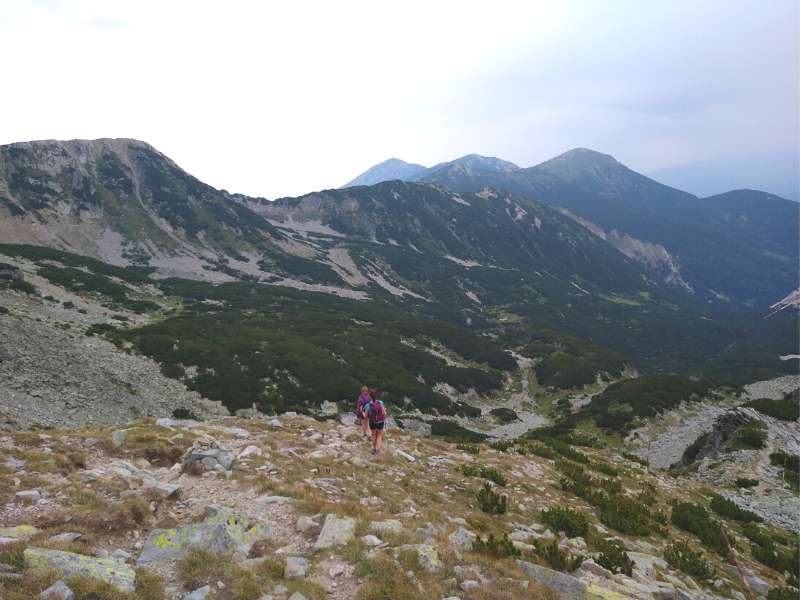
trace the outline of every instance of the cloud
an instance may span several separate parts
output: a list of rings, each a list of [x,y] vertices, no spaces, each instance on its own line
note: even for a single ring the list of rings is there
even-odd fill
[[[574,146],[594,146],[642,170],[744,150],[797,147],[798,9],[796,2],[675,2],[656,4],[621,0],[611,3],[583,2],[407,2],[403,6],[359,1],[275,3],[184,1],[47,0],[29,4],[0,0],[0,51],[15,58],[3,65],[14,92],[0,95],[0,110],[7,118],[0,133],[0,143],[28,139],[120,136],[146,139],[197,176],[218,187],[271,198],[339,185],[367,166],[393,155],[429,165],[471,152],[500,156],[527,166]]]

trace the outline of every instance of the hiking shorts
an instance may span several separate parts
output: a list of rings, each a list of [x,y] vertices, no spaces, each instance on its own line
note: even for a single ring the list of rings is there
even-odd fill
[[[384,428],[385,422],[375,422],[377,423],[370,422],[369,425],[370,430],[383,430]]]

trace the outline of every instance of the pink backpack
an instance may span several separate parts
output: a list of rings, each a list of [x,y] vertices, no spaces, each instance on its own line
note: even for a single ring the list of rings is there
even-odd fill
[[[386,416],[386,413],[384,405],[382,401],[377,399],[371,401],[367,406],[367,410],[369,418],[369,423],[380,423],[384,421]]]

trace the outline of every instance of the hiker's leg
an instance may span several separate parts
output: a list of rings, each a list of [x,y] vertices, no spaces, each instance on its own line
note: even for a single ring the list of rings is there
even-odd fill
[[[376,443],[375,448],[376,446],[376,449],[380,450],[383,440],[383,434],[384,434],[383,430],[376,430],[377,436]]]
[[[374,428],[371,432],[372,436],[372,448],[375,449],[377,448],[379,430],[375,429]]]

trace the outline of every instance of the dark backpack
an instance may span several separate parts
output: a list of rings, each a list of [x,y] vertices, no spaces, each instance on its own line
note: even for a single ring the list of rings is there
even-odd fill
[[[379,423],[384,421],[386,416],[386,412],[383,403],[379,400],[373,400],[367,405],[367,409],[370,423]]]

